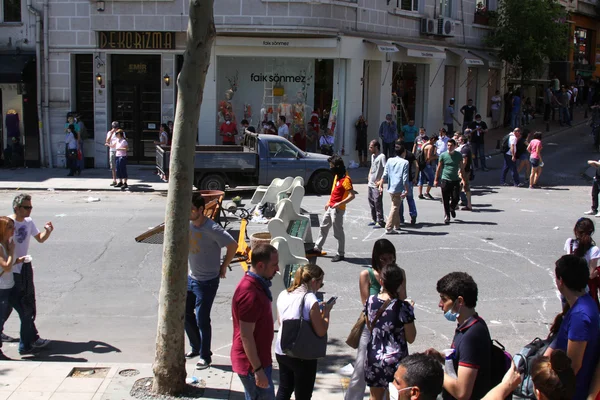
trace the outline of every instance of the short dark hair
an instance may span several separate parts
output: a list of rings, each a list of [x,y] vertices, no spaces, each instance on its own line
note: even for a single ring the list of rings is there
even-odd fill
[[[385,290],[389,296],[394,298],[398,297],[398,290],[404,281],[404,276],[402,271],[396,263],[392,263],[385,266],[380,270],[380,276],[382,280],[382,285]]]
[[[444,377],[444,373],[441,364],[432,357],[422,353],[415,353],[409,355],[402,359],[399,365],[403,367],[406,371],[401,379],[409,386],[414,386],[418,387],[421,395],[419,399],[426,400],[435,400],[437,396],[442,390]]]
[[[471,102],[474,100],[472,99],[468,99],[468,103],[470,101]]]
[[[428,140],[432,140],[436,141],[439,140],[439,136],[434,134],[435,135],[433,135],[429,138],[428,139]]]
[[[341,167],[345,168],[345,165],[343,159],[338,155],[333,155],[328,158],[328,162],[332,164],[336,167]]]
[[[455,140],[453,139],[449,139],[448,142],[448,144],[452,144],[454,146],[458,145],[457,144]]]
[[[542,138],[542,133],[538,131],[534,133],[533,134],[533,139],[541,140]]]
[[[381,145],[378,140],[374,140],[371,142],[373,146],[377,148],[379,150],[381,150]]]
[[[475,118],[479,118],[477,117],[481,118],[481,114],[477,114],[476,113]]]
[[[247,124],[245,125],[249,125],[249,123],[247,119],[243,119],[240,124],[242,125]]]
[[[247,129],[249,132],[256,133],[256,130],[254,126],[249,126]]]
[[[558,259],[555,264],[555,274],[557,279],[561,279],[567,288],[574,291],[580,291],[586,288],[589,278],[589,269],[585,258],[576,256],[571,254],[567,254]]]
[[[270,261],[272,254],[277,253],[277,249],[273,246],[269,244],[259,244],[252,250],[251,257],[251,264],[254,268],[259,262],[267,263]]]
[[[280,115],[279,118],[281,121],[285,123],[286,121],[286,117],[284,115]]]
[[[205,207],[206,203],[205,199],[202,195],[202,194],[197,192],[192,194],[192,205],[196,208]]]
[[[404,152],[406,150],[404,144],[400,143],[397,143],[395,146],[395,150],[396,156],[401,156]]]
[[[478,293],[478,289],[477,285],[471,276],[464,272],[452,272],[439,279],[436,287],[438,293],[445,295],[455,302],[459,296],[463,297],[466,307],[473,308],[476,306]]]

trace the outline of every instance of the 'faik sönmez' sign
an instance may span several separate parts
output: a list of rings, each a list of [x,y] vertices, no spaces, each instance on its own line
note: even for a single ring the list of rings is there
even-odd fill
[[[114,31],[100,31],[98,34],[98,44],[100,49],[137,49],[141,50],[156,49],[175,49],[175,32],[169,32]]]
[[[280,75],[276,73],[274,74],[268,74],[258,73],[260,74],[250,73],[250,82],[261,82],[284,83],[306,83],[306,76],[300,75]]]

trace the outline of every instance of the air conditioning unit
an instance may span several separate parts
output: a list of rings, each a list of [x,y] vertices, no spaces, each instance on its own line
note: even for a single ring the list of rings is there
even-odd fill
[[[427,18],[421,18],[421,33],[424,34],[429,35],[433,35],[437,34],[437,22],[435,19]]]
[[[455,36],[455,23],[452,19],[446,18],[438,18],[438,28],[437,33],[438,35],[450,37]]]

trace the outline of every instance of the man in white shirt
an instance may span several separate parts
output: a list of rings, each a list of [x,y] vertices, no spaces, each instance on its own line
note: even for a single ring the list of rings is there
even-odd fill
[[[368,199],[371,211],[372,220],[368,225],[374,228],[385,227],[385,223],[383,215],[383,207],[382,194],[379,189],[378,184],[383,174],[386,163],[386,157],[381,151],[381,144],[376,140],[372,140],[370,143],[368,148],[371,153],[371,165],[368,177]]]
[[[14,288],[20,308],[17,310],[21,319],[21,335],[19,349],[20,354],[31,354],[48,345],[50,340],[40,338],[35,323],[36,311],[35,290],[33,282],[33,272],[31,262],[26,262],[21,264],[13,264],[13,271],[15,284]],[[50,236],[53,229],[51,221],[45,224],[43,233],[39,231],[30,217],[32,208],[31,196],[26,194],[19,194],[13,201],[14,214],[9,216],[15,223],[14,238],[15,247],[14,252],[15,259],[28,255],[29,241],[32,236],[40,243],[44,243]],[[16,341],[12,338],[3,336],[2,341]],[[11,309],[5,319],[10,316]]]
[[[289,140],[289,129],[286,123],[286,117],[282,115],[280,116],[279,117],[279,121],[278,136],[282,137]]]
[[[113,181],[110,186],[114,186],[117,184],[116,179],[116,143],[117,141],[116,136],[116,132],[119,128],[119,122],[113,121],[111,125],[112,129],[107,132],[105,146],[109,147],[109,165],[111,169],[112,173]]]
[[[504,186],[509,186],[506,182],[506,175],[510,169],[513,179],[514,186],[518,187],[522,187],[523,185],[520,181],[519,172],[518,174],[516,163],[516,146],[517,142],[521,136],[521,129],[517,127],[510,134],[508,138],[508,150],[504,155],[504,163],[501,176],[501,181],[500,183]]]

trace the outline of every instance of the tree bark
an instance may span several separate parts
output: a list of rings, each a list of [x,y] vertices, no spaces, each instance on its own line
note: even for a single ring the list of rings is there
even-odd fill
[[[214,22],[213,0],[190,0],[186,48],[182,70],[177,79],[178,91],[177,103],[169,169],[169,182],[165,221],[162,274],[159,302],[159,313],[155,353],[153,393],[175,395],[183,392],[186,377],[185,358],[184,318],[187,289],[187,261],[189,245],[189,221],[193,180],[194,153],[197,140],[198,124],[206,75],[210,64],[212,46],[216,33]]]

